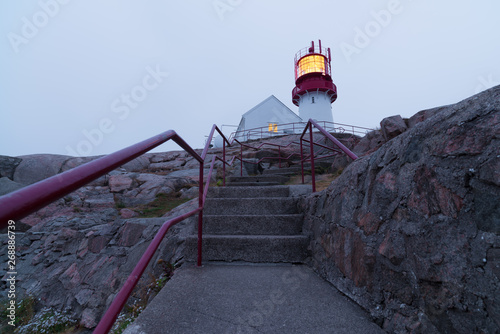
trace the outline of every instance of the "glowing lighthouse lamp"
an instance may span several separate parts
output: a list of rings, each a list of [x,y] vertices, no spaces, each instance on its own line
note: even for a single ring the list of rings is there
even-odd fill
[[[318,121],[322,121],[333,122],[331,104],[337,99],[337,89],[331,78],[331,55],[330,48],[323,48],[321,45],[321,40],[319,40],[319,44],[316,48],[313,40],[311,47],[302,49],[296,54],[294,63],[295,65],[295,82],[296,86],[292,92],[292,102],[299,107],[299,116],[305,121],[312,119]]]

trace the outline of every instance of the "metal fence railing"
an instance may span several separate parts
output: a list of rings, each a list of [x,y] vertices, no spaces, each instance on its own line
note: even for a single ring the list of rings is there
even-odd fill
[[[258,163],[265,159],[276,159],[276,157],[262,157],[259,162],[243,160],[243,148],[258,150],[267,145],[273,146],[278,149],[279,168],[282,160],[300,154],[302,170],[302,179],[304,183],[304,162],[311,160],[312,185],[315,192],[314,155],[314,145],[336,151],[313,140],[313,126],[322,134],[338,147],[339,152],[343,152],[355,160],[357,156],[330,134],[331,130],[340,129],[337,123],[322,122],[324,127],[310,119],[304,127],[304,123],[290,123],[287,128],[295,134],[301,134],[300,142],[292,141],[285,145],[280,145],[273,143],[263,143],[255,147],[243,142],[234,135],[231,142],[227,139],[217,126],[213,125],[204,149],[200,155],[190,146],[174,131],[170,130],[119,151],[92,161],[24,188],[0,197],[0,228],[6,227],[9,220],[21,219],[57,200],[160,145],[170,140],[175,142],[198,161],[200,167],[198,208],[178,217],[168,220],[162,225],[136,266],[116,296],[94,331],[97,334],[108,333],[167,232],[172,226],[193,215],[198,214],[198,250],[197,265],[201,267],[202,259],[202,235],[203,211],[210,184],[211,176],[217,159],[222,161],[223,177],[223,187],[226,183],[226,165],[231,165],[236,159],[240,160],[241,174],[243,170],[243,162]],[[223,137],[222,157],[213,155],[207,180],[204,187],[204,166],[213,136],[216,131]],[[226,145],[230,146],[235,142],[240,145],[240,154],[233,156],[230,162],[226,161]],[[281,149],[293,145],[300,145],[300,152],[292,152],[288,157],[281,157]],[[309,156],[304,156],[303,141],[310,143],[310,152]],[[303,138],[309,130],[309,140]],[[367,128],[352,127],[353,134],[354,128],[361,129]]]

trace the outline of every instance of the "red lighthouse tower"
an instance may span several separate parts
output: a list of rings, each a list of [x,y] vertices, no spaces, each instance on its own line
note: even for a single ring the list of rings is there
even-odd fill
[[[295,56],[295,82],[296,86],[292,92],[292,100],[295,105],[299,106],[299,115],[304,122],[310,119],[333,122],[331,104],[337,99],[337,89],[331,78],[331,53],[330,48],[323,48],[321,45],[321,40],[319,40],[319,45],[315,46],[314,41],[311,42],[311,47],[300,50]]]

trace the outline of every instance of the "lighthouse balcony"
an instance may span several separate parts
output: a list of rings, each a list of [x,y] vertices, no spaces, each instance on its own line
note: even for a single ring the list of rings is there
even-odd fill
[[[331,104],[335,101],[337,97],[337,90],[335,85],[332,81],[318,80],[308,80],[301,83],[295,87],[292,91],[292,100],[294,104],[298,106],[299,104],[300,97],[308,92],[317,91],[326,92],[330,96]]]

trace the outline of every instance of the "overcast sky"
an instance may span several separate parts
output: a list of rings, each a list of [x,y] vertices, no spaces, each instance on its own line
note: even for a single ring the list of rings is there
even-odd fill
[[[320,39],[324,47],[331,47],[333,80],[338,88],[338,100],[332,105],[335,122],[376,128],[382,118],[398,114],[409,117],[420,110],[457,102],[500,83],[500,0],[383,0],[379,1],[283,0],[151,0],[147,1],[117,0],[5,0],[0,3],[0,154],[14,156],[39,153],[75,155],[97,155],[110,153],[172,128],[195,148],[202,148],[212,124],[238,125],[241,115],[266,98],[273,94],[292,110],[299,112],[290,100],[294,82],[293,58],[297,51]],[[177,149],[172,143],[160,147],[157,151]],[[223,131],[228,134],[234,129],[223,125]]]

